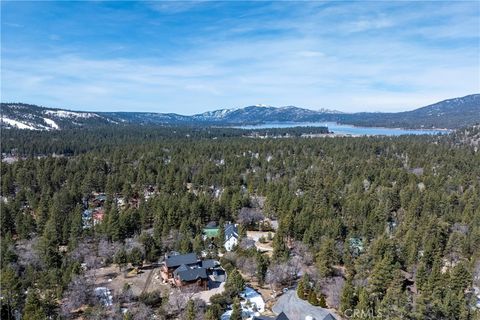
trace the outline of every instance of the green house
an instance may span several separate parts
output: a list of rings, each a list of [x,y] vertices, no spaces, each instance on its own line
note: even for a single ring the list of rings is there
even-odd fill
[[[203,234],[205,239],[208,238],[214,238],[218,236],[219,234],[219,227],[216,222],[209,222],[203,229]]]

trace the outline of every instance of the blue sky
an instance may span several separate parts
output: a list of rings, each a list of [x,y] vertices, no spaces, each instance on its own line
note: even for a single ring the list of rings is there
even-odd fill
[[[398,111],[411,109],[445,99],[480,92],[480,1],[418,1],[371,1],[295,2],[291,1],[165,2],[64,1],[50,2],[1,1],[1,101],[22,102],[80,110],[172,112],[190,114],[221,108],[231,108],[257,104],[279,106],[294,105],[313,109],[330,108],[348,112],[361,111]]]

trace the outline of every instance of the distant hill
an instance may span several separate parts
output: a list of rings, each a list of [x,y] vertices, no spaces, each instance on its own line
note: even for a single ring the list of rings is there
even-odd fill
[[[344,115],[340,122],[360,126],[380,126],[391,127],[414,128],[447,128],[454,129],[473,125],[480,122],[480,94],[474,94],[463,97],[445,100],[437,103],[416,109],[411,111],[395,113],[362,113],[348,114]]]
[[[446,100],[410,111],[395,113],[343,113],[336,111],[322,109],[317,111],[293,106],[283,107],[261,106],[251,106],[235,109],[222,109],[189,116],[170,113],[125,112],[86,112],[49,108],[20,103],[1,103],[1,125],[5,128],[16,128],[38,130],[53,130],[83,127],[93,127],[128,124],[149,125],[214,125],[221,126],[255,124],[270,122],[335,122],[360,126],[371,126],[410,128],[446,128],[453,129],[469,126],[480,122],[480,94],[474,94],[463,97]]]
[[[6,128],[13,128],[37,130],[52,130],[65,129],[79,127],[89,127],[114,124],[120,123],[112,118],[106,117],[96,112],[84,112],[50,108],[46,108],[34,105],[19,103],[1,103],[1,125]]]

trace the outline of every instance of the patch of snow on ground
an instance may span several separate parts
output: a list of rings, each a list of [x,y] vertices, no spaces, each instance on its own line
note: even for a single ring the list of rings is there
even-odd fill
[[[23,129],[36,130],[36,128],[32,126],[15,120],[7,118],[2,117],[1,120],[3,122],[11,126],[18,127],[16,128]]]
[[[107,122],[115,124],[118,124],[118,122],[108,118],[104,118],[108,121]]]
[[[44,120],[51,128],[55,129],[59,129],[59,126],[55,123],[56,122],[52,120],[47,118],[43,118]]]
[[[265,312],[265,303],[261,295],[251,287],[246,287],[244,291],[239,295],[246,300],[241,302],[242,309],[242,313],[248,317],[259,316],[261,312]]]
[[[227,310],[226,312],[222,314],[220,320],[229,320],[231,316],[233,310]]]
[[[244,291],[239,294],[245,301],[241,301],[242,315],[246,320],[252,319],[255,317],[260,316],[260,313],[265,311],[265,303],[261,295],[256,291],[252,288],[247,286]],[[221,320],[226,320],[230,319],[232,312],[231,308],[221,315]]]
[[[480,310],[480,288],[478,287],[473,287],[475,296],[476,296],[476,300],[475,307]]]
[[[101,302],[104,306],[112,306],[113,304],[113,297],[110,290],[108,288],[104,287],[96,287],[94,291],[97,297]]]

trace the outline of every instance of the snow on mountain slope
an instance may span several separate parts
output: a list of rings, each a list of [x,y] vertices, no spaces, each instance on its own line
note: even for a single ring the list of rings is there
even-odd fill
[[[54,121],[50,119],[46,118],[43,118],[46,123],[53,129],[59,129],[59,128],[58,124]]]
[[[15,120],[7,118],[2,116],[1,119],[2,124],[7,124],[7,127],[14,127],[20,129],[26,129],[33,130],[37,130],[37,128],[31,125]]]
[[[36,130],[55,130],[78,127],[105,125],[111,123],[117,123],[114,119],[110,119],[99,115],[98,113],[73,111],[58,109],[43,108],[39,106],[19,103],[1,103],[1,108],[2,118],[5,119],[2,123],[6,128],[14,128]]]
[[[77,112],[62,110],[45,110],[44,112],[45,114],[63,118],[87,118],[98,117],[100,116],[94,113],[84,112]]]
[[[38,107],[40,106],[18,103],[1,103],[2,120],[1,125],[8,128],[16,128],[46,130],[121,125],[199,125],[203,126],[214,125],[249,125],[270,122],[335,122],[360,126],[372,127],[379,126],[399,128],[458,128],[480,123],[480,93],[467,96],[441,101],[431,105],[410,111],[395,113],[343,113],[333,110],[326,109],[314,110],[292,106],[276,107],[261,105],[256,105],[233,109],[221,109],[188,116],[171,113],[133,112],[86,112]]]

